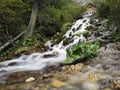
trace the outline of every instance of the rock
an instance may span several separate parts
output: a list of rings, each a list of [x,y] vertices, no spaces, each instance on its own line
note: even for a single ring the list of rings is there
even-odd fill
[[[8,66],[12,66],[17,65],[17,62],[11,62],[13,63],[9,63]]]
[[[114,89],[120,89],[120,80],[118,80],[120,79],[116,80],[110,83],[110,87]]]
[[[94,81],[103,79],[103,78],[102,74],[98,73],[91,73],[90,75],[89,73],[88,80],[90,81]]]
[[[68,85],[68,83],[63,82],[59,80],[54,80],[51,84],[52,86],[57,88],[62,87]]]
[[[46,54],[42,57],[45,58],[55,57],[55,55],[53,54]]]
[[[66,66],[62,67],[63,70],[70,71],[78,71],[82,69],[84,65],[85,64],[80,64],[82,63],[74,65]]]
[[[103,90],[112,90],[110,88],[106,88]]]
[[[94,26],[98,27],[102,25],[101,23],[98,23]]]
[[[82,84],[83,88],[83,89],[88,90],[98,90],[99,89],[99,85],[95,82],[87,81]]]
[[[40,90],[40,88],[39,87],[35,87],[35,88],[32,89],[34,90]]]
[[[88,79],[90,81],[95,81],[95,75],[93,74],[89,74]]]
[[[63,42],[64,47],[65,46],[68,45],[68,44],[73,42],[74,41],[70,38],[66,38]],[[70,34],[70,36],[71,36],[71,35]]]
[[[83,90],[78,87],[70,85],[68,85],[62,88],[59,89],[61,90]]]
[[[31,82],[35,80],[35,78],[33,77],[31,77],[25,80],[27,81],[24,82]]]

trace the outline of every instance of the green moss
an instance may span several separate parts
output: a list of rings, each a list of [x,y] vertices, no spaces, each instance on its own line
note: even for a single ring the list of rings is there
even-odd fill
[[[95,20],[91,19],[90,20],[90,24],[94,24],[95,22]]]
[[[71,27],[72,23],[68,22],[64,24],[63,25],[61,29],[61,31],[65,31],[69,29]]]
[[[83,33],[83,37],[84,35],[86,38],[90,36],[90,31],[86,31],[84,32],[75,34],[75,36],[79,36],[80,37]]]
[[[63,45],[67,45],[72,42],[74,41],[70,38],[68,38],[63,41]]]
[[[92,27],[91,25],[87,27],[86,30],[93,30],[93,25]]]
[[[21,54],[23,51],[26,51],[30,49],[27,47],[21,47],[15,51],[15,55]]]

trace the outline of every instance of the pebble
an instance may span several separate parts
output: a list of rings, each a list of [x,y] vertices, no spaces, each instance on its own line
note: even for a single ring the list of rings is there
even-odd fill
[[[54,80],[51,84],[52,86],[57,88],[62,87],[68,85],[68,83],[63,82],[59,80]]]
[[[40,88],[39,87],[35,87],[35,88],[32,89],[34,90],[40,90]]]
[[[35,80],[35,78],[33,77],[31,77],[25,80],[27,81],[24,82],[31,82]]]
[[[110,88],[106,88],[103,90],[112,90]]]

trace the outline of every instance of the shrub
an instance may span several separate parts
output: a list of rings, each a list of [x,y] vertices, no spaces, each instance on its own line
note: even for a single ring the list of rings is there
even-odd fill
[[[68,51],[67,58],[64,62],[64,64],[68,64],[73,62],[77,60],[81,60],[86,59],[87,60],[96,56],[97,56],[99,47],[99,43],[97,42],[92,43],[94,44],[83,43],[85,42],[82,42],[78,43],[79,44],[73,46],[72,49],[72,51]]]
[[[104,18],[108,18],[108,17],[110,14],[110,9],[108,5],[106,3],[102,2],[101,2],[99,7],[97,9],[97,13],[99,17]]]
[[[42,9],[40,9],[38,14],[38,18],[40,22],[40,27],[46,36],[50,36],[50,37],[52,36],[61,30],[61,27],[68,22],[72,22],[77,19],[80,18],[81,18],[82,13],[85,11],[85,7],[77,4],[75,4],[69,0],[65,1],[67,0],[63,0],[59,1],[59,4],[58,1],[54,0],[50,0],[50,1],[54,1],[55,2],[50,2],[50,4],[42,3],[46,5],[40,8]],[[61,3],[63,4],[60,4]]]

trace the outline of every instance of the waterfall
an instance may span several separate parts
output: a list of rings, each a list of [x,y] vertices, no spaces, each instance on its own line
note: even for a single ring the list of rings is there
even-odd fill
[[[88,15],[90,14],[86,15],[84,15],[82,19],[77,20],[72,26],[63,36],[64,37],[65,37],[61,42],[53,46],[50,45],[52,45],[51,41],[47,41],[45,44],[47,47],[48,45],[50,49],[48,51],[40,53],[33,53],[29,55],[23,55],[18,58],[6,61],[0,63],[0,77],[5,76],[3,75],[8,75],[14,72],[23,71],[24,71],[41,70],[47,66],[55,65],[61,63],[67,58],[67,54],[66,49],[70,48],[71,47],[81,41],[86,41],[85,37],[81,34],[81,36],[78,36],[75,34],[84,32],[86,31],[86,27],[90,25],[90,20],[89,16],[92,14]],[[72,42],[67,45],[64,46],[63,44],[64,40],[69,39],[67,38],[71,38],[72,40]]]

